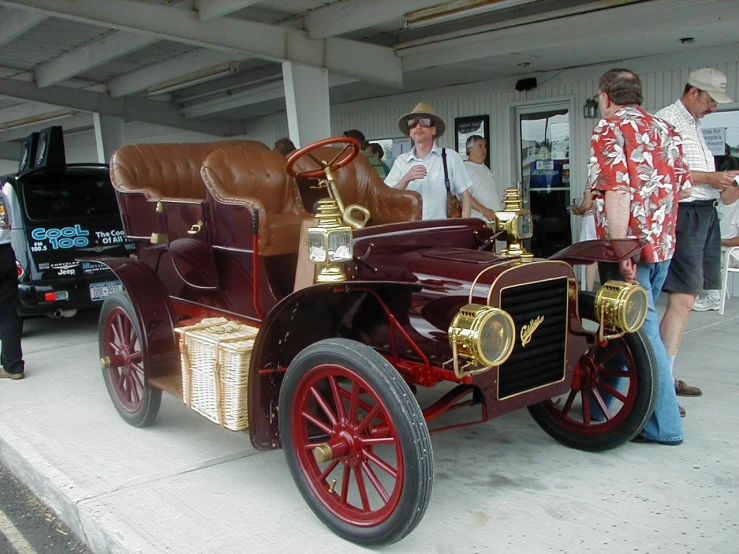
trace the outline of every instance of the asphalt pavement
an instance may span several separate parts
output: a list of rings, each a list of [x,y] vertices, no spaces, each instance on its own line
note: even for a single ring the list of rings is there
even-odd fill
[[[69,320],[34,319],[27,322],[25,341],[27,380],[0,382],[0,460],[97,554],[163,553],[196,554],[371,552],[338,538],[314,516],[294,486],[281,451],[260,452],[253,449],[246,434],[225,431],[186,408],[180,400],[165,395],[157,422],[148,429],[134,429],[121,420],[108,397],[98,365],[96,313],[88,313]],[[590,454],[562,447],[537,427],[525,409],[480,425],[432,435],[435,463],[435,485],[429,509],[416,530],[400,543],[384,548],[382,552],[455,554],[504,552],[549,553],[734,553],[739,543],[739,449],[737,445],[739,378],[739,300],[731,300],[725,316],[713,312],[692,314],[675,374],[703,389],[703,397],[680,399],[687,412],[684,445],[671,447],[630,443],[606,453]]]

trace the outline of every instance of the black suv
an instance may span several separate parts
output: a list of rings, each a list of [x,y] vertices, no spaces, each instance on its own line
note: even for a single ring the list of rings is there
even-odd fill
[[[69,164],[61,166],[39,168],[2,178],[2,187],[10,204],[9,209],[13,217],[12,242],[18,265],[21,306],[18,311],[22,316],[49,315],[57,317],[70,317],[80,309],[96,306],[108,295],[122,289],[114,274],[103,265],[84,258],[119,257],[132,255],[135,247],[125,239],[114,191],[111,184],[107,164]]]

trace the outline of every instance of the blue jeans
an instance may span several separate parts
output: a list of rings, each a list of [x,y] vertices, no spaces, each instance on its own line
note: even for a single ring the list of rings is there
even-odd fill
[[[636,278],[639,284],[646,290],[648,299],[648,312],[642,328],[654,352],[657,369],[657,391],[654,409],[653,413],[640,434],[646,438],[655,441],[677,441],[683,439],[683,429],[668,357],[660,335],[659,326],[659,319],[655,306],[668,272],[670,261],[647,264],[643,263],[638,263]],[[623,280],[618,271],[618,264],[605,268],[603,277],[618,280]]]

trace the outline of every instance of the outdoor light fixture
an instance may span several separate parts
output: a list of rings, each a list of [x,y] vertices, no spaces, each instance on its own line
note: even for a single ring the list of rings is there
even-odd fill
[[[597,112],[598,108],[598,104],[597,97],[588,98],[583,106],[583,114],[584,118],[588,119],[592,119],[596,117]]]
[[[238,72],[239,66],[238,62],[230,62],[216,66],[172,79],[149,87],[147,92],[150,96],[168,93],[172,92],[234,74]]]

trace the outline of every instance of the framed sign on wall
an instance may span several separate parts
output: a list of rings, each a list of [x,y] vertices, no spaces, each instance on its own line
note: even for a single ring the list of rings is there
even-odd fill
[[[488,152],[485,159],[485,164],[490,168],[490,140],[489,115],[474,116],[460,117],[454,119],[455,137],[455,150],[461,155],[463,159],[466,159],[466,142],[469,137],[473,135],[481,135],[486,141],[488,148]]]

